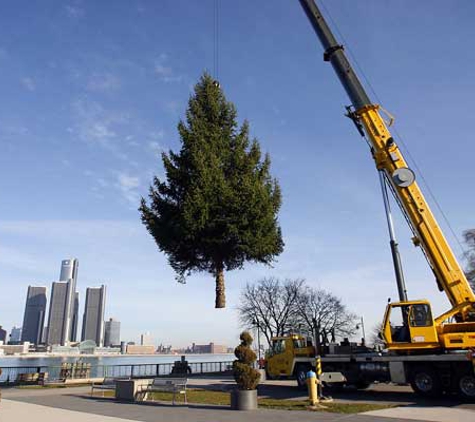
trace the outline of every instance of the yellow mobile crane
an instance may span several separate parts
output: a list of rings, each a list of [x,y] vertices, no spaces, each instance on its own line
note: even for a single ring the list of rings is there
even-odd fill
[[[367,140],[378,171],[384,201],[399,297],[399,301],[387,305],[381,333],[387,347],[383,353],[377,353],[361,346],[352,345],[347,341],[343,344],[317,345],[317,353],[321,356],[324,373],[340,373],[344,382],[364,388],[374,381],[410,383],[415,391],[423,395],[435,395],[443,391],[459,393],[466,398],[475,399],[475,296],[455,256],[443,234],[398,146],[387,127],[393,122],[386,123],[382,116],[382,108],[371,101],[348,60],[343,47],[336,40],[314,0],[299,0],[324,49],[324,60],[331,63],[352,104],[347,110],[359,133]],[[414,235],[413,240],[415,245],[421,247],[434,274],[439,290],[444,291],[452,307],[440,316],[433,317],[430,303],[426,300],[408,300],[401,263],[396,243],[388,196],[388,186],[394,195]],[[304,385],[304,372],[316,365],[309,349],[298,345],[305,340],[294,336],[274,338],[272,346],[267,358],[266,369],[270,376],[295,376],[300,386]],[[394,317],[399,317],[400,323],[392,324]]]
[[[338,44],[321,13],[313,0],[299,0],[324,48],[324,60],[331,63],[347,93],[352,103],[346,115],[352,119],[361,135],[367,138],[380,177],[387,214],[400,301],[388,304],[383,325],[383,335],[389,350],[406,353],[418,353],[422,350],[457,350],[475,347],[475,296],[466,278],[462,269],[441,230],[400,150],[390,132],[381,114],[381,107],[371,101],[346,57],[343,46]],[[439,289],[444,291],[453,307],[438,317],[433,318],[430,303],[426,300],[408,300],[405,287],[387,200],[386,186],[389,186],[405,215],[414,234],[413,240],[415,245],[421,247],[435,276]],[[391,313],[400,308],[403,315],[403,324],[399,329],[391,328],[390,322]]]

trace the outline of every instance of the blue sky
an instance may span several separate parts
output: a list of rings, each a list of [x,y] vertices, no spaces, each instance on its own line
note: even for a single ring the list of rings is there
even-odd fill
[[[21,325],[27,285],[49,285],[58,278],[61,258],[78,257],[80,264],[78,284],[83,305],[85,287],[108,284],[107,316],[121,319],[124,340],[137,340],[141,332],[150,331],[158,343],[182,345],[212,341],[234,345],[239,331],[236,308],[242,286],[264,276],[303,277],[313,286],[325,288],[340,296],[353,312],[365,317],[367,329],[382,318],[387,297],[397,298],[378,178],[366,146],[343,113],[349,102],[330,66],[322,61],[322,49],[297,1],[273,0],[231,2],[220,0],[218,76],[227,98],[236,104],[240,120],[249,119],[252,133],[271,156],[273,174],[279,179],[284,194],[280,220],[287,248],[273,268],[253,265],[227,275],[227,309],[214,310],[214,279],[206,273],[189,277],[187,286],[175,283],[173,272],[141,224],[137,210],[139,197],[146,194],[152,175],[164,174],[158,155],[163,150],[180,148],[176,125],[183,116],[193,86],[205,69],[214,72],[213,0],[193,1],[182,0],[93,2],[86,1],[12,2],[3,5],[0,17],[0,261],[0,326]],[[474,228],[473,163],[475,148],[472,135],[475,52],[474,1],[326,1],[326,6],[386,109],[396,117],[396,126],[459,237],[464,229]],[[427,297],[441,313],[447,305],[419,251],[413,248],[405,222],[397,215],[396,220],[409,294],[413,298]],[[448,236],[457,254],[461,253],[452,236]]]

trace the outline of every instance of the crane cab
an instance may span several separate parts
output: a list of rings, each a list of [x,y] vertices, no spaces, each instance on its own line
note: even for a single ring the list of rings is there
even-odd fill
[[[430,303],[424,300],[414,301],[388,303],[383,323],[382,335],[389,350],[406,352],[421,349],[439,349],[441,346],[439,342],[436,325],[433,318]]]
[[[388,349],[393,351],[406,353],[411,351],[436,349],[443,350],[471,349],[475,347],[475,322],[461,322],[449,323],[448,321],[467,305],[463,304],[450,310],[444,314],[434,319],[432,315],[430,303],[425,300],[388,303],[383,323],[382,335]]]

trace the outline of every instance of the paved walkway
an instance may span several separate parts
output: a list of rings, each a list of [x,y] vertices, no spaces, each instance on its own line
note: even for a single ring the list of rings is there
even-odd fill
[[[102,415],[60,409],[9,400],[3,400],[0,403],[0,422],[9,422],[16,421],[20,422],[33,420],[36,422],[120,422],[130,422],[130,420],[113,417],[106,417]]]
[[[461,405],[455,402],[449,403],[414,404],[404,403],[405,398],[390,396],[402,406],[385,410],[373,411],[357,415],[334,414],[330,413],[260,409],[252,412],[239,412],[230,410],[228,406],[181,405],[173,406],[168,403],[125,403],[105,398],[89,396],[90,387],[79,387],[59,389],[2,389],[3,399],[0,403],[0,422],[16,421],[21,422],[31,420],[38,422],[121,422],[129,421],[148,422],[241,422],[246,419],[255,422],[308,422],[376,422],[380,421],[389,422],[429,421],[436,422],[475,422],[475,405]],[[201,387],[227,387],[227,380],[222,385],[219,380],[205,379],[194,379],[191,383]],[[277,392],[278,384],[268,386],[273,397]],[[357,395],[350,401],[376,401],[374,400],[363,400]],[[284,387],[282,396],[288,396]],[[371,397],[370,394],[363,396],[367,399]],[[290,390],[295,394],[295,387]],[[373,396],[379,392],[375,391]]]
[[[413,420],[437,422],[475,422],[475,412],[470,410],[444,407],[429,407],[407,406],[367,412],[363,415],[384,417],[385,418],[390,417],[409,418]]]
[[[239,422],[250,419],[254,422],[305,422],[335,422],[339,421],[352,422],[376,422],[381,421],[380,416],[360,415],[345,415],[337,414],[294,411],[262,410],[247,412],[230,411],[228,407],[206,406],[175,406],[155,404],[151,405],[144,405],[117,403],[107,400],[101,403],[99,407],[90,403],[82,403],[81,410],[67,410],[62,406],[71,408],[72,400],[63,400],[59,403],[54,403],[50,401],[44,405],[33,404],[22,401],[4,400],[0,403],[0,422],[9,422],[16,421],[20,422],[32,420],[39,422],[126,422],[134,421],[149,422]],[[409,422],[411,419],[392,418],[384,419],[388,422]]]
[[[0,422],[23,421],[33,420],[37,422],[123,422],[127,421],[148,422],[241,422],[246,419],[255,422],[314,422],[376,422],[381,421],[381,416],[363,415],[348,415],[319,412],[272,410],[261,409],[251,412],[233,411],[226,406],[184,405],[174,406],[168,403],[130,403],[118,402],[111,399],[89,396],[90,388],[82,388],[52,389],[17,389],[3,390],[3,399],[0,403]],[[384,421],[391,422],[406,422],[411,420],[395,417]]]

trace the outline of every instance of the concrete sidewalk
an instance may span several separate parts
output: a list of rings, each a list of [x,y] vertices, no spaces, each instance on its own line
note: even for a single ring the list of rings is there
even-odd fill
[[[388,418],[409,418],[413,420],[435,422],[475,422],[475,412],[470,410],[441,407],[428,407],[408,406],[406,407],[399,407],[381,410],[370,411],[362,414],[364,415]]]
[[[343,420],[347,422],[377,422],[381,420],[381,416],[363,415],[353,415],[319,412],[276,410],[259,409],[255,411],[244,412],[230,410],[229,406],[193,405],[195,404],[173,406],[169,403],[129,403],[89,396],[89,389],[75,389],[74,393],[64,389],[52,391],[41,390],[23,390],[9,391],[8,398],[0,402],[0,422],[7,422],[16,421],[20,422],[32,420],[36,422],[123,422],[127,421],[146,422],[241,422],[246,419],[255,422],[322,422],[335,422]],[[391,422],[407,422],[411,419],[391,418],[384,421]]]
[[[246,419],[255,422],[328,422],[342,421],[349,422],[399,422],[408,421],[457,422],[475,422],[475,409],[473,404],[466,405],[453,401],[418,404],[406,402],[405,397],[394,397],[399,407],[369,412],[357,415],[316,412],[258,409],[251,412],[239,412],[230,410],[228,406],[198,405],[194,404],[173,406],[169,403],[131,403],[119,402],[112,399],[90,396],[90,387],[72,387],[61,389],[45,389],[41,388],[27,389],[17,388],[3,389],[3,400],[0,404],[0,422],[16,421],[20,422],[32,420],[36,422],[100,422],[122,422],[126,421],[147,422],[241,422]],[[262,392],[266,395],[288,399],[295,398],[302,394],[293,388],[287,389],[279,384],[269,384]],[[189,383],[196,388],[211,387],[226,390],[231,386],[228,380],[208,379],[196,379]],[[368,391],[362,396],[366,399],[373,397],[373,402],[381,402],[381,398],[374,400],[379,392],[384,394],[384,390],[371,395]],[[351,401],[366,402],[356,393]]]
[[[2,400],[0,403],[0,422],[10,422],[15,421],[20,422],[33,420],[36,422],[120,422],[130,422],[130,420],[114,417],[110,417],[89,413],[79,412],[55,408],[8,400]]]

